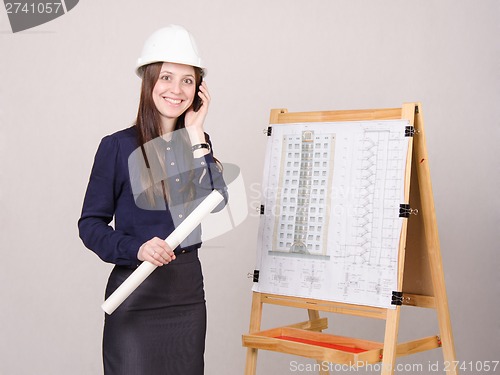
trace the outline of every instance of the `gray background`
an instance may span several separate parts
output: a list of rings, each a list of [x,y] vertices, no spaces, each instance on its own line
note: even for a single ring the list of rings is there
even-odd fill
[[[0,265],[0,374],[101,374],[100,344],[103,316],[100,306],[110,267],[81,245],[76,226],[92,162],[100,138],[132,124],[136,113],[140,81],[134,74],[134,65],[147,35],[169,23],[181,23],[194,33],[209,68],[208,83],[213,99],[207,123],[218,159],[240,165],[247,189],[250,213],[245,222],[231,232],[207,242],[202,253],[209,317],[206,357],[206,374],[243,374],[246,350],[241,347],[241,334],[248,330],[252,282],[246,278],[255,265],[258,216],[251,210],[260,203],[260,185],[266,140],[261,131],[267,125],[270,108],[285,107],[292,111],[397,107],[408,101],[422,101],[446,281],[458,359],[465,361],[500,360],[499,246],[498,149],[500,113],[500,2],[491,0],[441,1],[263,1],[105,1],[81,1],[69,14],[27,32],[12,34],[5,11],[0,10],[0,161],[0,217],[2,261]],[[399,339],[406,340],[438,333],[434,310],[403,308]],[[383,337],[383,322],[331,315],[329,332],[377,340]],[[291,374],[290,361],[313,363],[305,359],[267,352],[259,353],[258,374]],[[306,320],[306,311],[265,306],[263,328]],[[404,358],[399,363],[422,364],[422,370],[405,373],[435,373],[427,367],[442,358],[440,349]]]

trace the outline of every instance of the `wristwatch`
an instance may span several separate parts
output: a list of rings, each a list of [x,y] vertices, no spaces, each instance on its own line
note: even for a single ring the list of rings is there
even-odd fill
[[[207,143],[200,143],[202,144],[197,144],[192,146],[192,150],[193,152],[199,149],[206,148],[204,149],[208,149],[209,153],[211,150],[210,145]]]

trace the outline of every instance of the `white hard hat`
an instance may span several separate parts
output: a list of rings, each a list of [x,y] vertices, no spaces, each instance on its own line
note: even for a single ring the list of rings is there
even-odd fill
[[[145,42],[141,55],[137,61],[136,72],[139,77],[142,77],[142,67],[148,64],[159,62],[165,62],[178,63],[192,66],[202,68],[205,76],[207,72],[199,53],[194,38],[191,33],[181,26],[177,25],[171,25],[158,30],[151,35]]]

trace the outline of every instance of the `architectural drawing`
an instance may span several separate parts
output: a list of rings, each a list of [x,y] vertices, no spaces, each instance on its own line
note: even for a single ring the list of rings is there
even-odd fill
[[[329,202],[327,198],[330,187],[333,168],[334,135],[327,134],[315,135],[314,131],[303,131],[301,134],[283,136],[280,175],[277,190],[277,205],[276,210],[272,251],[308,255],[316,255],[325,256],[327,247],[328,219],[324,214],[328,209]]]
[[[255,291],[384,307],[390,307],[391,295],[397,284],[397,255],[402,222],[399,216],[399,206],[403,201],[404,180],[408,143],[405,131],[408,122],[403,120],[357,122],[313,123],[273,125],[267,148],[264,175],[265,198],[259,231],[257,268],[260,272],[259,282],[254,285]]]

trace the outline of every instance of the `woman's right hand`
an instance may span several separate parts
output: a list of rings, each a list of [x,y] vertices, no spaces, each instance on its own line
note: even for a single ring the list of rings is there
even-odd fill
[[[171,262],[176,258],[174,252],[165,241],[157,237],[155,237],[150,240],[144,243],[140,248],[138,252],[137,257],[140,261],[147,261],[157,266],[162,266]]]

